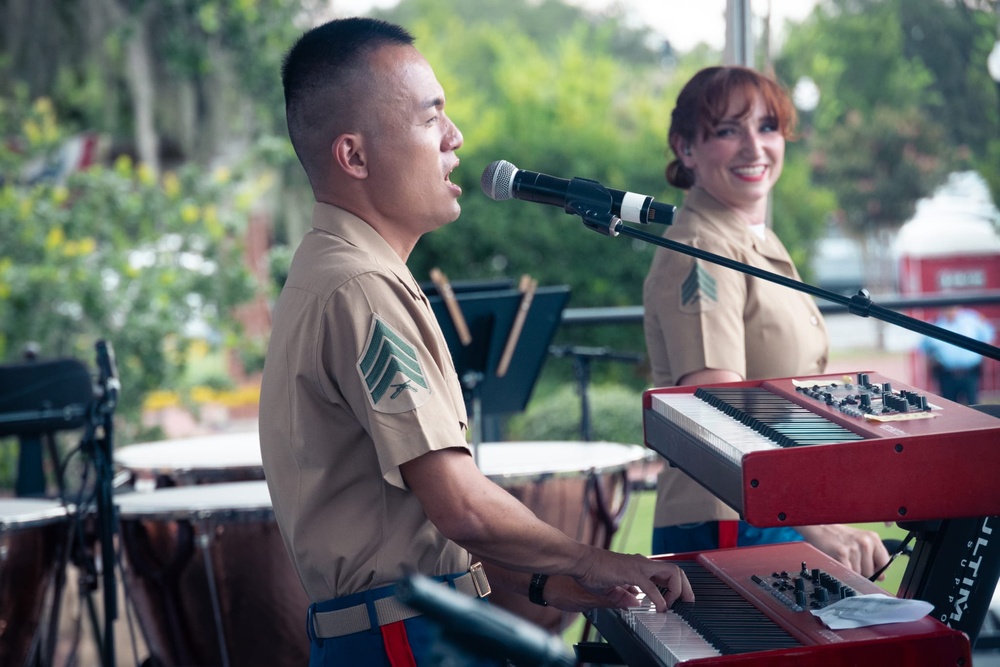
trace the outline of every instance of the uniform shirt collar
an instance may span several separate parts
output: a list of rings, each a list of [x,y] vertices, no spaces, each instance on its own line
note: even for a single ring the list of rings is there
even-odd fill
[[[312,227],[340,238],[373,257],[380,266],[394,274],[412,293],[415,297],[422,298],[423,294],[407,266],[378,232],[362,219],[342,208],[321,202],[315,202],[312,216]]]
[[[781,245],[769,226],[765,230],[764,238],[760,237],[751,230],[749,225],[731,209],[701,187],[693,186],[686,195],[684,202],[684,207],[689,208],[703,217],[710,220],[744,240],[745,245],[751,245],[760,254],[771,257],[781,257],[782,253],[778,251],[776,244]]]

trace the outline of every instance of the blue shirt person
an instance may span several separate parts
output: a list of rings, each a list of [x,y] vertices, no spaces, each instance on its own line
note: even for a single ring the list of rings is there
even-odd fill
[[[946,399],[971,405],[978,403],[978,391],[982,365],[982,356],[976,353],[926,336],[922,342],[921,349],[928,358],[931,372],[938,384],[940,395]],[[951,306],[943,310],[934,323],[935,325],[984,343],[991,343],[995,334],[995,329],[978,311],[957,306]]]

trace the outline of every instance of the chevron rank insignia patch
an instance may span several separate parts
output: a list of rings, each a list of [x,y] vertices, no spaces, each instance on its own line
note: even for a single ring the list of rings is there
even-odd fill
[[[379,317],[374,315],[366,344],[357,363],[357,368],[373,408],[379,412],[392,414],[406,412],[422,405],[431,393],[415,348],[403,337]]]
[[[717,304],[717,284],[715,279],[699,261],[695,261],[690,272],[682,283],[680,291],[680,311],[693,314],[712,310]]]

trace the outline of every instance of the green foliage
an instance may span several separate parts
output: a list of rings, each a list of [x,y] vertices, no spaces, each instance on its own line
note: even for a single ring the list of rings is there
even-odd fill
[[[507,427],[506,437],[511,440],[544,441],[573,441],[582,439],[580,421],[582,412],[581,401],[578,390],[572,385],[562,385],[547,395],[532,401],[527,410],[510,418]],[[593,439],[630,444],[639,444],[643,443],[641,408],[641,392],[619,385],[590,385],[588,396]]]
[[[917,199],[930,194],[947,173],[946,160],[940,156],[947,152],[941,127],[930,122],[918,107],[901,110],[887,106],[878,106],[864,119],[860,113],[848,114],[844,123],[830,130],[819,144],[816,170],[821,181],[837,189],[839,202],[845,211],[847,220],[855,230],[873,231],[882,228],[896,229],[914,214]]]
[[[916,200],[929,195],[951,169],[976,167],[992,182],[1000,182],[994,142],[1000,142],[1000,95],[986,73],[986,57],[995,40],[996,16],[985,6],[975,9],[972,3],[954,3],[941,0],[830,0],[817,6],[812,15],[791,33],[775,66],[780,77],[792,83],[808,75],[818,86],[821,94],[818,108],[804,116],[811,162],[816,181],[834,193],[850,229],[858,236],[897,228],[913,214]]]
[[[836,199],[832,191],[811,182],[812,175],[806,152],[791,145],[786,152],[785,164],[782,175],[775,187],[772,202],[773,209],[772,218],[773,230],[782,240],[805,281],[810,283],[809,266],[809,251],[816,239],[820,236],[829,217],[836,209]]]
[[[107,339],[115,349],[122,387],[119,411],[134,420],[146,392],[171,385],[180,376],[190,341],[188,327],[199,324],[214,337],[214,345],[233,345],[238,327],[231,314],[232,307],[251,298],[255,288],[242,257],[247,202],[254,197],[254,189],[223,170],[210,175],[192,165],[166,175],[157,183],[148,170],[121,156],[111,167],[95,166],[59,179],[37,169],[58,165],[58,151],[67,140],[47,99],[39,99],[30,106],[18,99],[0,109],[0,134],[7,139],[0,147],[0,238],[4,238],[0,262],[0,359],[16,361],[27,343],[38,343],[42,357],[74,356],[90,364],[96,340]]]

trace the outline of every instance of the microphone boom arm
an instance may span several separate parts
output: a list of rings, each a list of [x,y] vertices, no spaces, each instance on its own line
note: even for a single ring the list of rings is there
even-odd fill
[[[576,177],[571,179],[566,190],[566,202],[565,209],[566,213],[579,215],[588,228],[608,236],[617,236],[622,225],[621,219],[612,212],[613,196],[602,184],[593,180]]]
[[[846,306],[851,313],[863,317],[871,317],[957,346],[995,360],[1000,360],[1000,349],[994,346],[877,305],[873,303],[867,290],[863,289],[853,296],[849,297],[718,255],[630,227],[618,220],[613,229],[603,233],[609,236],[623,235],[700,259],[809,294],[819,298]],[[585,217],[584,223],[594,230],[593,226]]]

